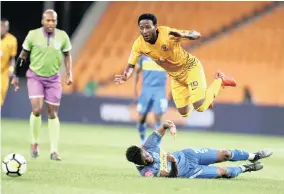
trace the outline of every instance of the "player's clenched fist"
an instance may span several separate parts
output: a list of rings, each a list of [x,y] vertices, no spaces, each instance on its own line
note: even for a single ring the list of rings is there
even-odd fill
[[[126,82],[127,78],[125,75],[115,75],[114,82],[116,84],[122,84]]]
[[[71,74],[67,74],[69,75],[66,75],[66,79],[65,80],[66,85],[71,85],[73,83],[73,79]]]

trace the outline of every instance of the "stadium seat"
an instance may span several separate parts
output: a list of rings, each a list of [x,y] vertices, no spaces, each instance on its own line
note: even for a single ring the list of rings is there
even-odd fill
[[[267,104],[284,104],[284,92],[280,92],[283,87],[284,79],[284,59],[283,55],[284,47],[284,26],[279,20],[279,18],[284,18],[284,8],[281,7],[241,27],[236,29],[231,33],[226,34],[215,40],[203,46],[191,53],[201,59],[208,75],[208,81],[213,79],[213,73],[216,69],[220,69],[230,75],[234,76],[238,83],[238,87],[236,88],[222,91],[222,95],[218,97],[218,101],[235,102],[241,102],[243,98],[243,90],[244,86],[249,86],[252,92],[253,97],[256,103]]]
[[[137,27],[137,18],[141,13],[148,12],[156,13],[160,25],[166,25],[180,29],[194,29],[200,31],[203,36],[207,35],[234,21],[250,14],[254,11],[262,8],[270,2],[180,2],[147,2],[111,2],[99,24],[82,50],[80,55],[74,64],[74,86],[69,91],[64,88],[65,93],[75,91],[82,92],[86,83],[92,79],[97,82],[110,83],[105,86],[100,88],[95,94],[103,96],[116,96],[127,97],[132,96],[133,90],[131,81],[122,86],[113,85],[112,79],[115,74],[123,71],[133,42],[139,34]],[[262,48],[260,45],[267,44],[266,50],[274,50],[277,52],[272,54],[275,59],[281,57],[279,48],[281,47],[280,41],[273,40],[273,36],[266,35],[263,38],[263,29],[269,33],[275,30],[275,25],[279,24],[278,29],[279,34],[283,33],[281,26],[274,18],[279,17],[279,13],[272,13],[249,23],[239,29],[235,29],[232,33],[227,34],[212,42],[204,45],[192,52],[195,55],[201,60],[207,73],[208,83],[210,83],[217,68],[237,78],[240,87],[228,90],[224,90],[218,99],[222,101],[234,102],[238,102],[242,101],[243,89],[244,84],[253,85],[253,93],[257,101],[266,101],[266,98],[262,100],[258,93],[256,94],[255,78],[248,76],[248,78],[240,77],[244,71],[241,67],[246,67],[246,73],[250,70],[255,71],[254,64],[267,64],[264,60],[258,56],[263,54],[258,52]],[[255,49],[254,52],[248,52],[249,47],[243,46],[247,44],[254,44]],[[278,41],[278,47],[274,49],[269,45],[277,44]],[[257,70],[263,72],[262,67]],[[232,99],[232,92],[236,93]],[[255,31],[258,31],[258,35],[255,35]],[[183,46],[188,46],[190,42]],[[261,38],[261,41],[255,41]]]

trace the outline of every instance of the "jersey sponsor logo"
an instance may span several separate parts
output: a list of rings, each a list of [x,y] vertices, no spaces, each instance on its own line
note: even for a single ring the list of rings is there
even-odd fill
[[[55,40],[54,39],[53,45],[56,50],[60,50],[61,46],[61,41]]]
[[[209,150],[205,148],[193,148],[192,150],[196,153],[198,154],[199,153],[207,153]]]

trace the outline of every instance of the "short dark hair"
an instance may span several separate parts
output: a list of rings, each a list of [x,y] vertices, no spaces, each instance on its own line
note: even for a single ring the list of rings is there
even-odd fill
[[[134,163],[138,165],[145,165],[145,164],[143,160],[142,153],[142,149],[137,146],[136,146],[132,145],[134,146],[129,147],[126,152],[126,156],[127,160]]]
[[[155,15],[150,13],[145,13],[141,15],[140,15],[138,19],[138,24],[139,26],[139,22],[142,20],[150,20],[154,23],[152,24],[155,25],[157,24],[157,19]]]

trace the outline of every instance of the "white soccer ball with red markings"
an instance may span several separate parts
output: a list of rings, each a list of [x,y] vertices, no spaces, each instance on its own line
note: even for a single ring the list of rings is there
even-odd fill
[[[27,164],[26,160],[22,155],[14,153],[11,153],[7,155],[2,162],[2,169],[4,173],[8,176],[13,177],[17,177],[21,176],[26,173],[27,168]]]

